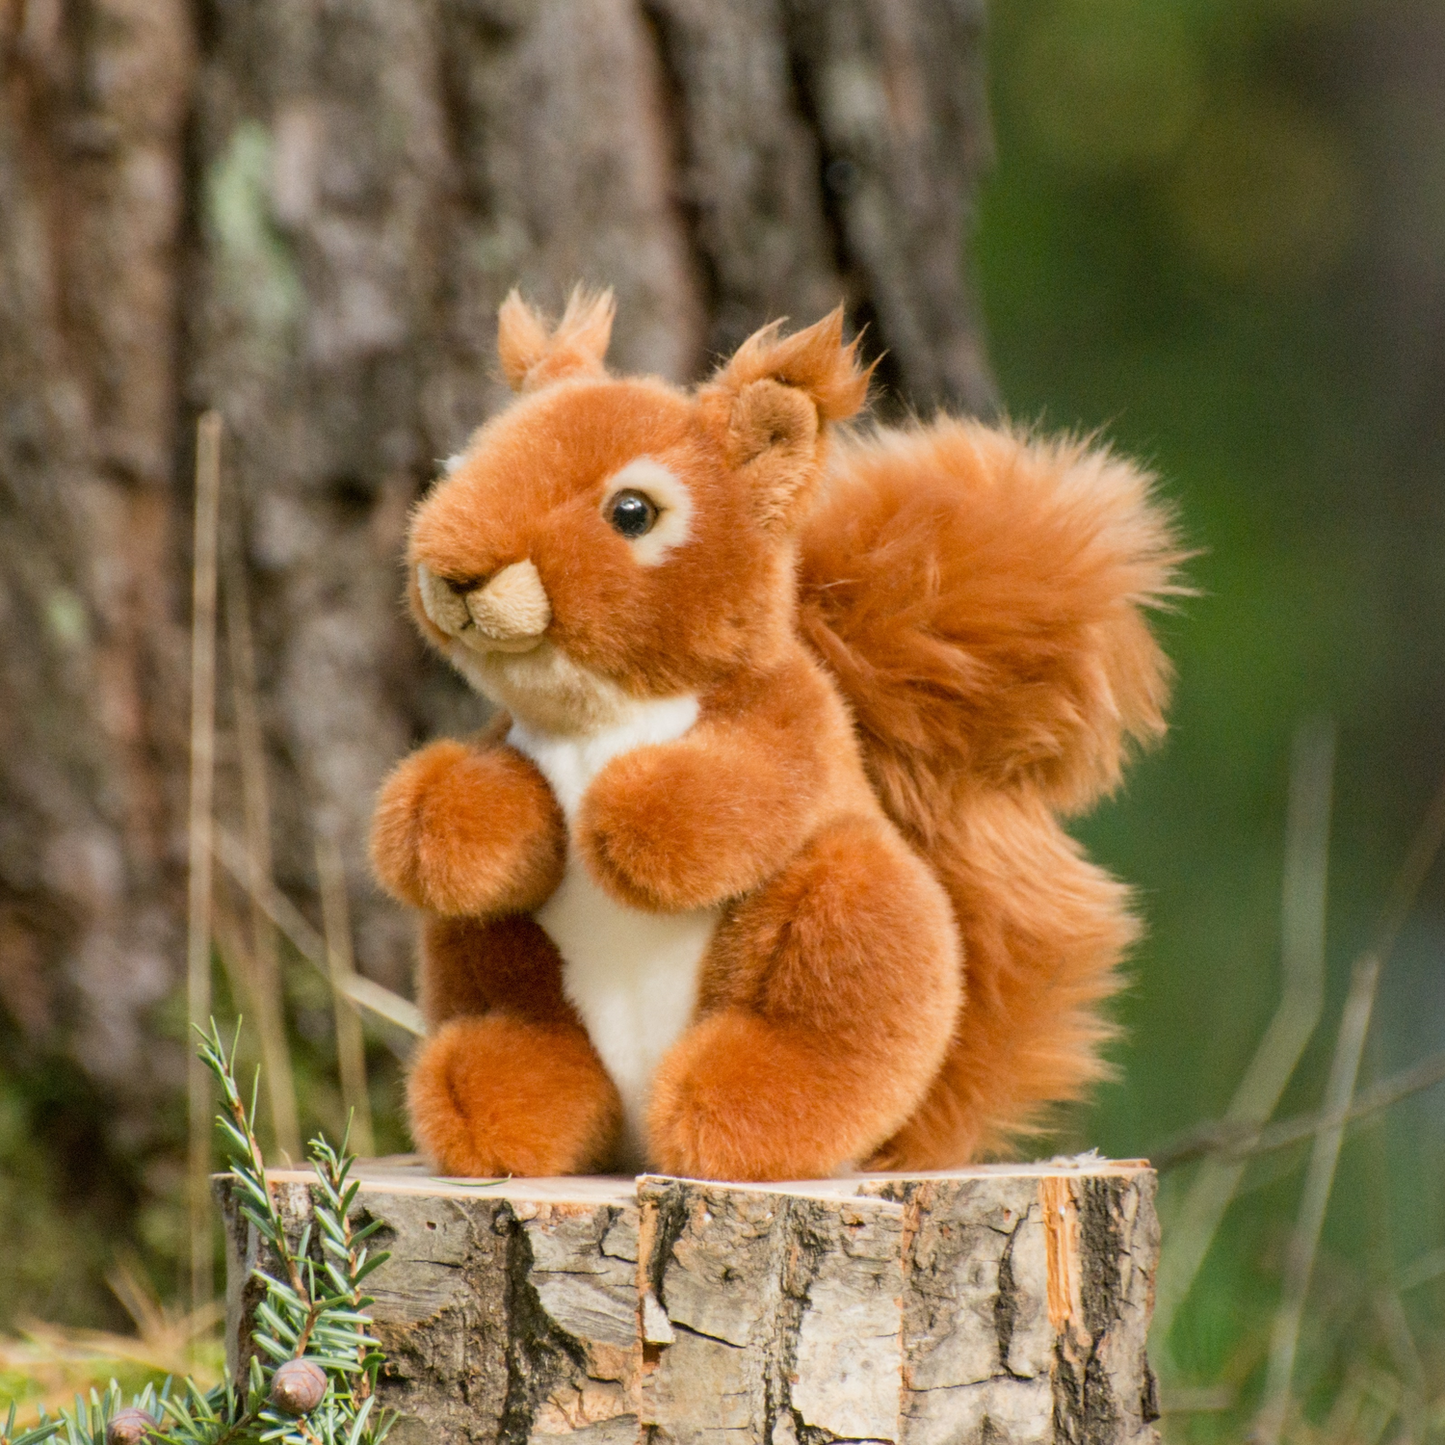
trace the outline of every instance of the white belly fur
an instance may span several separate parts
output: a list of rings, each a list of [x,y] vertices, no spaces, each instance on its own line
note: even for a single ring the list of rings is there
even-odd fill
[[[563,989],[580,1016],[621,1097],[624,1113],[623,1164],[640,1169],[646,1164],[644,1122],[652,1078],[663,1056],[691,1022],[696,1003],[700,966],[716,925],[717,908],[670,914],[646,913],[611,898],[593,880],[570,843],[564,875],[557,890],[535,916],[563,956]],[[507,741],[533,760],[548,780],[570,826],[587,788],[607,762],[638,747],[675,741],[689,730],[698,716],[697,698],[686,696],[638,704],[632,717],[594,734],[575,737],[541,733],[514,722]]]

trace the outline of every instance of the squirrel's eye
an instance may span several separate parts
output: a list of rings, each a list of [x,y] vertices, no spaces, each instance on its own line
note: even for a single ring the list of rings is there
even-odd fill
[[[651,530],[658,520],[659,510],[655,503],[643,493],[632,489],[626,489],[617,493],[608,504],[606,516],[610,525],[623,536],[630,539],[641,537]]]

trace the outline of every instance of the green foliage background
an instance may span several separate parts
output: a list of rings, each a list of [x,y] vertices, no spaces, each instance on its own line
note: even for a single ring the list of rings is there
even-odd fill
[[[1127,792],[1080,830],[1095,853],[1140,888],[1150,930],[1121,1010],[1129,1038],[1116,1052],[1123,1076],[1070,1124],[1069,1140],[1121,1156],[1147,1153],[1185,1125],[1222,1114],[1278,999],[1282,855],[1290,737],[1302,718],[1328,714],[1339,726],[1328,914],[1330,994],[1324,1021],[1281,1107],[1285,1114],[1317,1106],[1351,957],[1365,945],[1410,838],[1445,769],[1445,10],[1387,0],[1002,0],[990,8],[998,162],[983,204],[976,259],[1000,390],[1015,419],[1095,429],[1157,466],[1201,555],[1190,568],[1200,594],[1163,625],[1180,674],[1169,743],[1133,771]],[[1437,1088],[1346,1138],[1298,1368],[1317,1424],[1349,1370],[1404,1371],[1370,1310],[1373,1287],[1445,1242],[1445,1090]],[[1257,1389],[1305,1155],[1303,1148],[1253,1166],[1223,1227],[1160,1363],[1178,1386],[1224,1381],[1241,1389],[1235,1409],[1170,1419],[1176,1434],[1239,1439]],[[1361,1083],[1445,1047],[1445,867],[1436,865],[1384,976]],[[1434,1399],[1445,1389],[1444,1277],[1405,1293],[1407,1316]]]

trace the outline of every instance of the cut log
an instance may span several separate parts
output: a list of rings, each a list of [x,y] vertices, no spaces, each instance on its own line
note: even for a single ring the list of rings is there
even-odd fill
[[[774,1185],[715,1183],[663,1177],[512,1180],[490,1184],[435,1178],[419,1162],[377,1161],[359,1165],[358,1216],[384,1221],[377,1240],[393,1257],[370,1277],[376,1331],[387,1351],[381,1402],[400,1412],[394,1445],[562,1441],[572,1445],[678,1442],[682,1445],[814,1445],[837,1440],[927,1445],[1155,1441],[1156,1390],[1145,1354],[1158,1246],[1154,1172],[1145,1164],[1085,1159],[906,1176],[871,1175]],[[219,1186],[228,1221],[228,1345],[233,1372],[246,1366],[256,1285],[257,1236],[232,1210],[226,1179]],[[272,1172],[284,1213],[298,1226],[311,1207],[310,1176],[297,1170]]]

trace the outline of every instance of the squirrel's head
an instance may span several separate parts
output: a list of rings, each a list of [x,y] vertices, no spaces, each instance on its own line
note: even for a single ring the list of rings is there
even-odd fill
[[[500,312],[499,349],[504,372],[519,398],[483,427],[414,514],[408,547],[409,601],[425,636],[481,691],[530,725],[554,732],[589,732],[621,717],[632,700],[699,691],[743,667],[765,664],[788,639],[792,628],[794,538],[821,479],[829,422],[855,414],[865,400],[869,376],[842,337],[842,308],[806,330],[784,337],[776,324],[755,333],[711,379],[690,393],[653,378],[612,378],[603,365],[614,311],[610,292],[589,297],[578,289],[552,330],[513,292]]]

